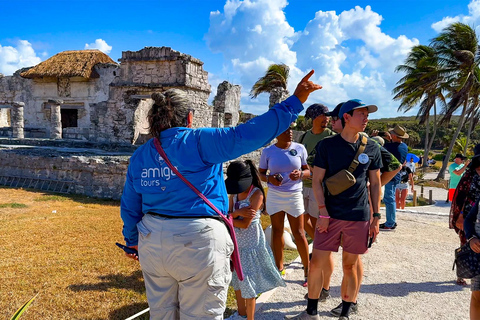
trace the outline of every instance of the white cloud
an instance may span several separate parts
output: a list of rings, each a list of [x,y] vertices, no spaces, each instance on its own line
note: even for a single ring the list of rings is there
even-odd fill
[[[25,40],[18,40],[16,47],[10,46],[4,46],[0,45],[0,73],[7,75],[11,75],[20,68],[33,66],[41,62],[41,59],[37,55],[29,42]]]
[[[242,75],[242,83],[256,80],[259,76],[259,70],[266,70],[269,64],[282,62],[288,65],[294,65],[296,61],[296,53],[289,49],[295,36],[294,30],[287,22],[283,9],[288,3],[284,0],[277,1],[271,0],[250,1],[230,0],[225,4],[223,13],[216,11],[210,13],[210,28],[205,38],[212,52],[222,52],[225,58],[230,61],[234,70]]]
[[[318,11],[302,30],[296,31],[290,26],[283,11],[287,4],[286,1],[263,0],[227,1],[223,13],[218,11],[210,13],[210,30],[205,37],[212,52],[222,52],[233,73],[237,74],[244,93],[248,92],[255,81],[263,75],[269,64],[283,62],[291,67],[289,89],[292,93],[297,83],[310,69],[316,69],[312,79],[322,85],[323,89],[312,94],[306,105],[316,102],[321,102],[332,108],[341,101],[355,98],[359,98],[368,103],[376,103],[380,108],[375,117],[387,117],[395,115],[398,103],[393,101],[391,92],[401,75],[394,72],[396,66],[403,62],[411,47],[420,43],[417,39],[410,39],[403,35],[396,38],[390,36],[381,30],[382,16],[372,10],[370,6],[363,8],[357,6],[350,10],[338,14],[334,11]],[[265,110],[266,104],[255,106],[256,100],[242,99],[242,109],[249,113],[253,110]]]
[[[454,17],[446,16],[442,20],[432,24],[431,26],[435,31],[439,32],[446,27],[452,23],[457,22],[461,22],[473,26],[478,26],[480,22],[480,0],[472,0],[468,6],[469,15],[458,15]]]
[[[110,46],[102,39],[96,39],[94,43],[89,44],[85,44],[84,50],[85,49],[97,49],[105,53],[106,54],[110,53],[112,49],[112,46]]]

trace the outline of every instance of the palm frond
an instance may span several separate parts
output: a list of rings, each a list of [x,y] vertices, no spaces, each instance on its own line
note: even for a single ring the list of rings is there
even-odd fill
[[[250,94],[252,99],[257,97],[260,94],[264,92],[269,93],[274,89],[280,87],[286,90],[288,81],[289,73],[289,67],[283,63],[281,64],[273,64],[269,66],[264,76],[260,77],[257,81],[252,87]]]

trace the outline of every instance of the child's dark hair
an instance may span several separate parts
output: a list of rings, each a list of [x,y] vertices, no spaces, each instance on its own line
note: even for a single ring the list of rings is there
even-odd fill
[[[244,161],[245,164],[249,166],[251,171],[252,177],[252,185],[258,188],[259,188],[263,195],[263,204],[262,213],[265,212],[266,208],[266,196],[260,178],[259,172],[254,164],[252,160],[248,159]]]

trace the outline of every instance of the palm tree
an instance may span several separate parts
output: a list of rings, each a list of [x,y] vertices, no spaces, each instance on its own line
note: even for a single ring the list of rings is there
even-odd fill
[[[437,99],[445,105],[445,98],[442,93],[444,87],[443,78],[439,72],[440,67],[436,53],[432,47],[423,45],[417,45],[412,48],[403,65],[399,65],[395,70],[397,72],[404,72],[405,76],[398,81],[396,86],[393,90],[394,95],[394,100],[400,100],[400,105],[398,111],[408,111],[418,104],[420,105],[417,116],[420,125],[425,123],[426,129],[424,159],[428,159],[427,158],[437,131],[436,103]],[[430,126],[430,113],[433,107],[433,133],[431,138],[429,138]],[[425,160],[422,166],[428,166]]]
[[[273,64],[269,66],[264,76],[260,77],[257,81],[253,86],[250,92],[250,95],[252,99],[257,97],[260,94],[264,92],[266,93],[270,93],[270,103],[269,107],[273,106],[276,103],[281,101],[284,97],[288,96],[287,86],[289,74],[289,67],[283,63],[281,64]]]
[[[480,115],[480,68],[476,68],[475,73],[477,81],[474,84],[471,91],[469,105],[469,109],[468,109],[465,122],[469,124],[468,131],[466,137],[466,141],[464,149],[462,154],[466,155],[469,144],[470,137],[473,129],[479,121]]]
[[[444,28],[440,34],[432,40],[432,45],[436,52],[439,58],[439,62],[442,68],[441,73],[450,88],[449,96],[450,100],[445,111],[445,115],[441,121],[443,123],[448,123],[454,113],[461,107],[461,113],[457,128],[453,136],[437,179],[444,179],[446,168],[456,140],[463,126],[471,91],[477,79],[475,73],[480,61],[478,45],[478,38],[473,28],[463,23],[456,22]]]

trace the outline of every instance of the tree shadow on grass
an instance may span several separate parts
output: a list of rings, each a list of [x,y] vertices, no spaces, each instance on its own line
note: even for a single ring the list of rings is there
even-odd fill
[[[69,289],[76,292],[81,291],[107,291],[112,288],[132,290],[138,293],[144,293],[145,289],[142,272],[140,269],[127,276],[122,274],[111,274],[97,277],[103,282],[88,284],[75,284],[68,286]]]

